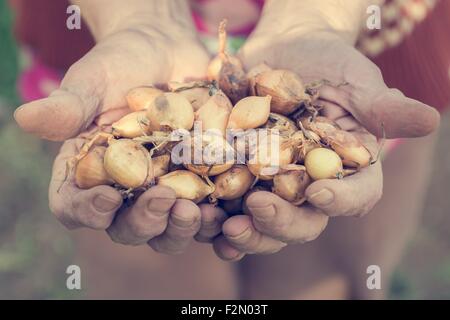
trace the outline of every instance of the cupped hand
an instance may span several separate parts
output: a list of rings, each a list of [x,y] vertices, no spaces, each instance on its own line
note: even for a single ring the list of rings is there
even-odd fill
[[[317,32],[295,36],[295,30],[282,34],[272,34],[266,30],[257,30],[249,39],[239,54],[247,70],[263,61],[273,68],[282,68],[292,70],[299,74],[306,84],[322,80],[327,80],[334,84],[321,86],[319,102],[323,107],[322,114],[336,121],[344,130],[351,131],[358,136],[376,158],[378,149],[376,136],[389,138],[425,136],[435,130],[439,123],[439,114],[435,109],[420,102],[406,97],[399,91],[387,87],[377,66],[338,36],[328,32]],[[380,161],[376,163],[344,179],[326,179],[313,182],[306,190],[306,203],[298,208],[270,192],[256,192],[249,196],[244,206],[246,215],[232,217],[224,223],[221,236],[215,239],[214,247],[218,256],[226,260],[238,260],[246,254],[266,254],[276,252],[288,244],[313,240],[324,230],[329,216],[360,216],[369,212],[382,196],[382,174]]]
[[[187,32],[173,24],[169,27],[157,29],[150,26],[141,25],[137,28],[130,28],[111,34],[100,41],[90,52],[68,70],[59,88],[47,98],[27,103],[16,110],[15,119],[24,130],[46,139],[61,141],[67,139],[55,161],[49,192],[50,209],[67,228],[85,227],[106,230],[114,241],[124,244],[148,244],[158,251],[168,253],[180,253],[200,229],[200,210],[193,202],[176,199],[173,190],[159,186],[153,187],[140,196],[131,208],[122,206],[122,198],[118,191],[108,186],[99,186],[86,190],[78,189],[71,176],[66,177],[66,162],[79,152],[79,148],[86,140],[85,130],[96,131],[96,127],[110,124],[129,112],[124,98],[130,89],[138,86],[165,83],[170,80],[182,80],[187,77],[195,78],[204,76],[209,57],[192,32]]]

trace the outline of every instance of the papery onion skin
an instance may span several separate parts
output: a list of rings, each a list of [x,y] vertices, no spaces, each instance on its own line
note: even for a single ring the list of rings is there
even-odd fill
[[[219,47],[218,54],[212,59],[207,68],[207,76],[208,80],[216,82],[221,90],[223,90],[234,104],[246,96],[248,92],[248,80],[244,70],[243,65],[239,58],[233,55],[230,55],[226,52],[227,36],[226,28],[227,20],[225,19],[220,22],[218,31],[219,43]]]
[[[235,165],[229,170],[219,175],[214,179],[214,183],[216,187],[215,192],[210,196],[216,199],[231,200],[239,198],[243,196],[249,189],[253,183],[255,178],[248,169],[245,165]]]
[[[225,136],[228,123],[231,111],[233,106],[230,101],[227,97],[222,91],[218,91],[199,109],[195,112],[195,120],[201,122],[203,132],[204,131],[213,130],[217,130],[221,132],[222,136]]]
[[[236,103],[247,96],[248,92],[249,83],[246,75],[243,68],[236,64],[232,63],[230,59],[223,61],[223,63],[219,74],[217,82],[221,90],[223,90],[233,103]]]
[[[157,178],[157,184],[160,185],[172,188],[175,192],[177,198],[185,199],[193,201],[195,203],[199,203],[209,195],[214,192],[214,187],[206,183],[197,175],[187,170],[178,170],[169,173],[161,177]]]
[[[359,168],[363,168],[369,166],[372,159],[371,155],[367,148],[363,145],[355,135],[350,132],[345,131],[341,130],[338,130],[332,134],[326,137],[326,141],[337,154],[342,158],[343,164],[348,167]]]
[[[305,129],[306,134],[308,137],[305,136],[302,131],[298,131],[293,135],[291,136],[291,140],[292,138],[301,140],[301,142],[298,146],[297,150],[296,157],[297,162],[303,162],[305,158],[307,153],[316,148],[318,148],[322,147],[320,137],[312,131]]]
[[[277,174],[280,168],[293,163],[295,159],[295,146],[280,137],[278,150],[272,150],[272,142],[270,135],[265,138],[267,139],[262,139],[255,148],[255,152],[251,155],[247,165],[251,173],[261,180],[272,180],[274,175]],[[278,152],[279,157],[276,166],[270,163],[273,159],[272,152]]]
[[[222,173],[230,169],[234,164],[235,160],[233,156],[234,154],[234,150],[224,137],[217,135],[202,134],[201,141],[194,137],[188,140],[183,141],[182,143],[187,143],[191,150],[191,159],[184,159],[183,164],[185,168],[201,176],[214,176]],[[207,158],[211,155],[207,151],[214,151],[214,155],[217,149],[217,154],[221,156],[216,158]],[[198,159],[195,158],[195,154],[197,147],[200,154]],[[194,145],[198,142],[198,145]]]
[[[272,191],[279,196],[284,199],[296,205],[298,205],[305,200],[305,191],[308,186],[311,182],[310,178],[306,171],[305,167],[301,165],[292,165],[285,168],[278,174],[274,176],[273,183]]]
[[[188,99],[192,106],[195,112],[203,105],[207,102],[210,97],[210,90],[207,86],[206,81],[195,81],[184,83],[172,81],[168,83],[168,88],[171,92],[175,92],[180,94],[184,96]]]
[[[233,161],[223,164],[219,164],[210,166],[206,165],[186,164],[184,165],[187,170],[192,171],[192,172],[201,176],[215,176],[223,173],[230,169],[234,164],[234,161]]]
[[[343,174],[343,166],[342,161],[338,154],[332,150],[325,148],[317,148],[307,153],[304,163],[308,174],[313,180],[327,179],[340,178]]]
[[[126,115],[114,123],[112,125],[112,134],[117,137],[129,138],[133,138],[145,135],[150,133],[149,126],[145,123],[148,121],[146,117],[146,111],[137,111]]]
[[[271,111],[279,114],[286,115],[293,113],[302,103],[310,100],[310,97],[306,93],[304,84],[298,75],[293,72],[288,70],[277,69],[263,72],[259,74],[255,77],[255,93],[259,96],[264,96],[268,95],[272,96],[271,107]]]
[[[146,110],[156,97],[162,94],[163,92],[162,90],[149,86],[145,86],[139,87],[130,90],[126,97],[127,102],[129,107],[132,111],[137,111]]]
[[[80,159],[76,165],[74,176],[75,182],[78,187],[82,189],[88,189],[96,186],[103,185],[110,185],[114,183],[114,182],[108,174],[104,168],[104,164],[103,164],[106,147],[102,146],[96,146],[90,150],[84,157]]]
[[[255,89],[256,81],[256,77],[263,72],[272,70],[268,65],[264,63],[261,63],[253,67],[247,72],[247,76],[249,83],[249,94],[252,96],[256,96],[256,87]]]
[[[265,124],[269,118],[270,110],[270,105],[271,97],[267,96],[263,97],[249,96],[239,101],[232,110],[229,118],[228,127],[230,129],[242,129],[244,130],[257,128]]]
[[[152,158],[152,162],[154,175],[155,178],[162,176],[168,173],[169,172],[170,160],[170,155],[168,154],[163,154],[165,155],[160,155]]]
[[[148,186],[154,180],[152,162],[149,153],[141,144],[129,139],[113,140],[106,150],[104,158],[104,167],[109,176],[117,183],[126,188],[131,189]]]
[[[312,122],[311,117],[301,118],[300,121],[304,128],[313,132],[319,136],[320,138],[325,139],[330,135],[335,133],[336,131],[342,129],[334,121],[325,117],[321,116],[317,116]]]
[[[279,114],[274,113],[270,113],[268,121],[265,123],[263,127],[265,128],[278,130],[282,135],[291,135],[295,134],[299,130],[294,121],[287,117]]]
[[[188,131],[192,129],[194,121],[194,111],[188,99],[182,95],[177,93],[164,93],[156,98],[148,108],[147,113],[147,117],[149,121],[149,127],[151,131],[158,131],[182,129],[188,130]]]

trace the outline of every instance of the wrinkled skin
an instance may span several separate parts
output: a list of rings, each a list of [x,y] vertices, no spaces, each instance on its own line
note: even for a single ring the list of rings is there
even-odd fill
[[[382,189],[381,165],[378,163],[342,180],[322,180],[311,184],[306,191],[308,204],[296,207],[271,193],[257,191],[247,199],[245,215],[227,218],[223,210],[206,205],[197,206],[189,201],[176,199],[172,189],[153,187],[141,196],[134,206],[117,214],[122,202],[120,194],[112,187],[102,186],[80,191],[74,184],[72,176],[64,180],[66,160],[75,155],[85,139],[84,130],[96,131],[96,127],[110,124],[128,112],[124,98],[129,89],[138,86],[204,76],[209,58],[192,34],[184,34],[182,30],[151,30],[131,29],[113,34],[102,40],[91,52],[69,69],[59,89],[47,98],[26,104],[16,111],[15,117],[20,126],[26,131],[51,140],[67,140],[55,161],[49,196],[51,209],[64,225],[70,228],[85,227],[106,230],[113,240],[125,244],[140,244],[148,242],[158,252],[175,253],[182,252],[194,235],[199,241],[212,241],[218,257],[228,260],[237,260],[250,253],[274,253],[288,244],[313,240],[325,229],[329,216],[363,215],[368,212],[381,197]],[[290,69],[300,74],[306,83],[320,79],[326,79],[338,84],[347,81],[348,85],[337,88],[325,85],[321,90],[321,102],[324,106],[323,114],[337,121],[344,129],[358,132],[373,150],[376,140],[363,127],[380,137],[383,123],[387,137],[411,137],[427,135],[437,127],[440,117],[435,110],[419,102],[406,98],[399,91],[387,89],[377,67],[337,36],[325,33],[302,36],[292,32],[287,35],[253,34],[239,54],[247,69],[263,61],[275,68]],[[221,230],[223,235],[215,237]]]
[[[187,78],[194,78],[204,76],[209,57],[193,33],[185,32],[183,28],[173,24],[169,29],[155,30],[150,27],[132,28],[112,34],[102,40],[84,57],[70,68],[64,78],[59,89],[54,92],[47,98],[31,102],[19,108],[14,115],[18,124],[26,131],[47,139],[58,141],[66,140],[54,164],[49,193],[50,209],[67,228],[87,227],[100,230],[106,230],[113,240],[120,243],[135,245],[148,243],[156,251],[173,254],[183,251],[200,229],[201,223],[200,209],[191,201],[176,199],[174,191],[169,188],[157,186],[150,189],[141,196],[132,207],[123,208],[121,195],[114,188],[107,186],[98,186],[88,190],[82,190],[76,187],[72,175],[65,180],[66,161],[77,154],[87,135],[84,131],[94,132],[101,126],[111,124],[128,112],[124,95],[131,89],[137,86],[164,83],[171,80],[181,81]]]
[[[334,120],[344,129],[356,133],[374,155],[378,149],[376,136],[381,138],[384,132],[387,138],[424,136],[435,130],[439,123],[439,115],[436,110],[424,104],[406,97],[397,90],[387,88],[379,70],[373,63],[336,35],[328,32],[310,33],[306,36],[298,35],[293,31],[287,35],[270,35],[256,32],[247,42],[239,53],[247,69],[264,61],[273,68],[283,68],[295,71],[308,83],[323,79],[329,80],[334,84],[348,83],[340,87],[324,86],[320,89],[320,103],[324,106],[322,114]],[[312,183],[306,190],[307,204],[297,207],[269,192],[256,192],[247,198],[245,215],[231,217],[223,225],[223,234],[214,240],[214,248],[219,257],[226,260],[239,260],[246,254],[266,254],[276,252],[288,244],[310,241],[318,237],[327,225],[328,217],[341,216],[362,216],[370,211],[382,195],[382,178],[381,163],[377,163],[341,180],[322,180]],[[211,215],[223,215],[221,208],[203,207]]]

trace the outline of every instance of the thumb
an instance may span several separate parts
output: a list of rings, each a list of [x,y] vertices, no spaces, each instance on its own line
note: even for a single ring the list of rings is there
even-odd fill
[[[354,114],[365,128],[378,137],[382,137],[384,133],[387,138],[408,138],[425,136],[431,133],[438,128],[440,120],[439,112],[435,109],[425,104],[413,99],[404,96],[399,90],[386,88],[372,100],[367,109],[357,110]]]
[[[73,93],[61,89],[52,93],[49,97],[24,104],[15,111],[14,118],[23,130],[45,139],[56,141],[62,141],[73,137],[82,131],[84,131],[91,122],[95,115],[95,107],[85,105],[80,97]]]
[[[25,131],[33,134],[45,139],[56,141],[62,141],[73,137],[83,131],[90,125],[97,114],[97,110],[103,100],[103,95],[105,91],[105,76],[102,68],[93,54],[88,53],[87,55],[70,67],[61,83],[60,88],[52,93],[49,97],[27,103],[19,107],[14,113],[14,117],[20,127]]]

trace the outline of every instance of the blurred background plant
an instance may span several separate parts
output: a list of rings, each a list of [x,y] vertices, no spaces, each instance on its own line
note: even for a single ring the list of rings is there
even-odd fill
[[[12,115],[19,102],[16,90],[16,80],[19,68],[19,55],[11,31],[12,17],[5,0],[0,0],[0,169],[0,299],[38,299],[69,298],[77,295],[65,288],[66,269],[71,263],[70,259],[73,253],[70,236],[51,215],[48,208],[47,191],[52,161],[57,145],[41,141],[21,132],[14,122]]]
[[[16,80],[20,63],[20,54],[14,41],[11,29],[13,18],[7,6],[6,0],[0,0],[0,172],[0,299],[42,299],[81,298],[80,294],[67,290],[65,284],[67,266],[73,263],[74,250],[70,233],[63,228],[51,214],[48,208],[47,191],[52,161],[59,145],[41,141],[21,132],[13,120],[13,111],[20,103],[16,91]],[[395,274],[391,287],[391,299],[450,299],[450,198],[448,194],[450,183],[450,137],[450,114],[443,118],[438,151],[433,164],[434,171],[421,226],[411,244]]]

